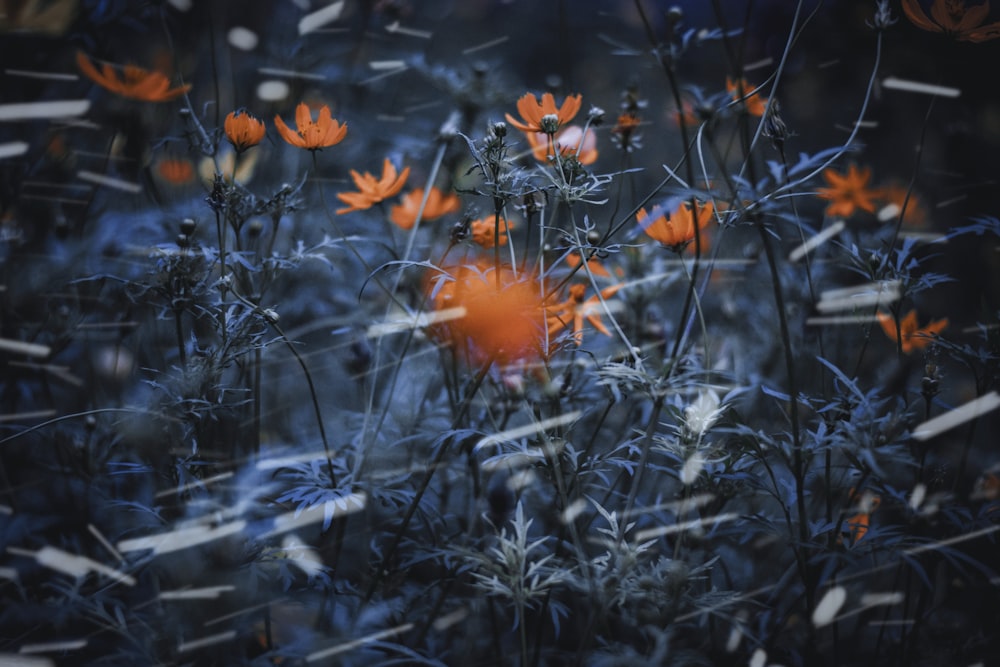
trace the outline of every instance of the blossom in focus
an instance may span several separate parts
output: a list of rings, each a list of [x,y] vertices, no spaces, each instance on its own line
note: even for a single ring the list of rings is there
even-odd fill
[[[415,224],[424,196],[424,188],[417,188],[403,196],[400,204],[393,206],[390,211],[390,220],[402,229],[407,230],[412,229]],[[450,193],[446,195],[436,187],[431,187],[421,218],[423,220],[433,220],[459,210],[462,204],[457,195]]]
[[[601,318],[603,310],[601,299],[607,299],[614,295],[622,287],[621,283],[601,290],[600,297],[595,295],[585,300],[586,284],[575,284],[570,286],[568,299],[550,309],[555,312],[547,317],[548,333],[552,335],[564,329],[572,327],[572,337],[578,346],[582,344],[584,323],[588,322],[596,329],[605,335],[610,336],[610,332],[604,324]]]
[[[900,320],[898,331],[892,315],[882,312],[878,312],[878,320],[885,334],[894,342],[898,341],[904,354],[908,354],[915,350],[922,349],[928,346],[932,340],[931,336],[938,333],[948,326],[949,322],[947,318],[934,321],[921,329],[918,325],[916,310],[912,310]]]
[[[943,33],[962,41],[977,43],[1000,37],[1000,22],[995,22],[982,26],[990,11],[989,0],[970,6],[962,0],[934,0],[930,9],[930,17],[926,14],[918,0],[902,0],[903,13],[916,26],[924,30]]]
[[[561,157],[576,156],[581,164],[588,165],[596,161],[599,153],[596,149],[596,137],[593,131],[588,131],[584,137],[583,128],[576,125],[570,125],[560,129],[554,136],[551,143],[548,135],[540,132],[526,132],[526,137],[536,159],[546,163],[552,153],[553,143],[559,151]]]
[[[537,132],[546,133],[548,128],[553,132],[573,119],[580,109],[582,99],[580,94],[567,96],[560,107],[556,107],[554,96],[550,93],[544,93],[540,101],[532,93],[526,93],[517,102],[517,109],[523,121],[519,121],[509,114],[505,114],[507,121],[513,126],[525,133]],[[544,127],[543,120],[548,116],[555,116],[555,128]]]
[[[877,196],[877,192],[867,186],[871,176],[870,168],[859,169],[856,165],[850,164],[847,174],[840,174],[831,168],[823,170],[823,178],[830,187],[817,189],[817,196],[830,201],[825,211],[827,216],[849,217],[858,209],[873,213],[876,208],[875,200]]]
[[[241,109],[229,113],[226,117],[224,123],[224,132],[238,154],[252,147],[258,145],[265,135],[265,126],[263,121],[257,118],[245,110]]]
[[[275,125],[282,138],[291,145],[314,151],[337,144],[343,140],[347,132],[347,126],[332,118],[329,106],[322,105],[314,122],[309,106],[301,102],[296,108],[296,131],[291,130],[279,115],[275,115]]]
[[[689,202],[682,202],[680,206],[672,213],[661,215],[649,222],[649,215],[643,207],[637,214],[637,220],[645,233],[655,240],[668,247],[678,250],[695,238],[695,221],[699,229],[704,229],[710,222],[713,210],[711,204],[697,204],[693,213]]]
[[[410,171],[409,167],[404,168],[402,172],[397,172],[396,168],[389,159],[385,157],[383,165],[382,176],[378,178],[368,172],[361,174],[355,170],[349,171],[359,192],[352,192],[338,193],[337,198],[350,206],[336,210],[336,214],[343,214],[355,211],[368,209],[373,205],[399,193],[407,180]]]
[[[76,55],[77,65],[83,74],[102,87],[123,97],[148,102],[163,102],[172,100],[187,92],[192,87],[188,84],[172,88],[169,78],[163,72],[147,70],[134,65],[123,66],[122,76],[118,74],[110,63],[104,63],[100,73],[89,57],[80,50]]]

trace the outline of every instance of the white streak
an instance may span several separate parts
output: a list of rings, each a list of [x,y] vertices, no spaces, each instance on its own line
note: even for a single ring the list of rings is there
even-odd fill
[[[925,441],[941,433],[961,424],[984,415],[1000,406],[1000,397],[995,390],[969,402],[944,414],[924,422],[916,427],[912,435],[915,440]]]
[[[530,424],[510,429],[483,438],[474,446],[474,452],[488,446],[515,440],[525,436],[541,432],[549,428],[563,425],[575,421],[582,412],[577,410],[554,417],[549,418]]]
[[[788,258],[790,262],[796,262],[815,248],[824,243],[838,234],[845,228],[845,224],[843,220],[838,220],[832,225],[806,241],[802,244],[791,251]]]
[[[242,26],[234,26],[227,32],[227,40],[231,46],[243,51],[251,51],[259,44],[259,36],[254,32],[247,28]]]
[[[851,310],[886,305],[895,301],[900,297],[900,281],[879,281],[845,288],[823,291],[816,306],[818,312],[825,313],[843,310]]]
[[[256,90],[256,94],[258,98],[264,101],[272,102],[284,100],[290,93],[289,85],[283,81],[277,80],[268,80],[259,83]]]
[[[864,607],[885,606],[899,604],[904,600],[903,592],[895,591],[884,593],[866,593],[862,595],[860,603]]]
[[[0,567],[0,579],[17,580],[19,577],[19,573],[16,568],[4,567]]]
[[[700,473],[703,469],[705,464],[705,459],[699,451],[695,451],[685,462],[680,473],[680,480],[685,486],[689,486],[694,483]]]
[[[64,73],[54,73],[50,72],[34,71],[15,69],[5,69],[5,74],[12,76],[16,76],[46,80],[75,81],[79,78],[76,74]]]
[[[324,520],[328,511],[332,518],[354,513],[364,509],[367,499],[365,493],[353,493],[347,496],[315,505],[299,512],[292,511],[275,517],[272,529],[262,534],[259,539],[265,539],[292,530],[298,529]]]
[[[36,552],[14,547],[8,547],[8,552],[17,555],[34,558],[39,565],[68,575],[79,578],[94,572],[129,586],[134,586],[136,582],[132,576],[113,569],[86,557],[69,553],[51,546],[46,546]]]
[[[139,184],[85,170],[81,170],[77,172],[77,177],[85,181],[96,184],[121,190],[133,194],[141,192],[142,188]]]
[[[463,55],[468,55],[472,53],[505,43],[509,40],[509,36],[505,35],[500,37],[475,46],[467,48],[462,51]]]
[[[918,483],[912,491],[908,504],[911,510],[915,511],[919,509],[920,506],[923,502],[926,496],[927,488],[924,484]]]
[[[355,649],[371,642],[377,641],[402,633],[407,632],[414,627],[412,623],[407,623],[366,636],[361,638],[312,653],[306,656],[306,662],[312,662]]]
[[[157,555],[174,552],[207,543],[242,531],[247,524],[243,519],[234,522],[223,524],[216,527],[196,526],[159,534],[125,540],[118,543],[117,548],[123,552],[137,551],[149,549],[153,549],[153,555]]]
[[[8,515],[8,516],[13,514],[13,509],[9,506],[0,504],[0,514]]]
[[[291,456],[263,459],[256,464],[257,470],[272,470],[289,466],[296,463],[311,461],[324,458],[326,455],[323,450],[314,452]]]
[[[52,417],[58,413],[53,409],[48,409],[46,410],[31,411],[19,413],[0,414],[0,423],[4,423],[12,421],[23,421],[37,419],[42,419]]]
[[[93,524],[88,524],[88,530],[102,546],[112,554],[119,562],[123,562],[124,558],[99,531]]]
[[[219,481],[230,478],[234,476],[234,472],[225,472],[214,476],[200,480],[190,482],[179,487],[167,489],[157,493],[153,498],[161,498],[176,493],[185,491],[191,488],[210,484]]]
[[[748,663],[748,667],[765,667],[767,660],[767,652],[760,648],[757,648],[753,653]]]
[[[846,589],[840,586],[829,589],[817,605],[812,615],[812,622],[815,627],[821,627],[828,624],[835,618],[837,613],[846,601],[847,595]]]
[[[0,350],[28,356],[41,358],[48,357],[51,352],[51,348],[45,345],[30,343],[12,339],[0,338]]]
[[[311,80],[327,80],[324,75],[300,71],[268,67],[259,67],[258,73],[268,76],[276,76],[290,78],[297,78]]]
[[[882,81],[882,86],[887,89],[891,89],[943,97],[955,98],[960,95],[960,89],[936,85],[893,77],[888,77]]]
[[[448,308],[432,312],[422,312],[409,319],[377,323],[370,326],[365,335],[370,338],[375,338],[395,333],[405,332],[414,329],[423,328],[438,323],[463,318],[466,314],[466,308],[461,307]]]
[[[886,222],[897,218],[902,209],[897,203],[889,203],[881,208],[877,213],[877,219],[881,222]]]
[[[170,591],[162,591],[159,596],[159,600],[166,601],[208,599],[218,599],[221,594],[230,591],[235,590],[235,586],[229,585],[221,585],[208,587]]]
[[[634,508],[626,512],[622,513],[623,518],[629,517],[638,514],[650,513],[664,510],[672,512],[676,514],[682,514],[706,505],[713,500],[715,496],[709,493],[704,493],[687,498],[675,501],[671,501],[651,506]]]
[[[16,141],[0,144],[0,159],[18,156],[27,152],[29,146],[26,142],[20,141]]]
[[[390,33],[397,33],[404,35],[425,39],[429,39],[432,37],[433,33],[429,31],[420,30],[401,26],[398,20],[386,26],[386,31]]]
[[[88,644],[86,639],[79,639],[77,640],[69,640],[30,644],[26,644],[21,646],[18,653],[25,654],[52,652],[58,652],[76,650],[84,647]]]
[[[0,667],[55,667],[55,663],[51,660],[47,658],[35,657],[29,657],[20,655],[0,653]]]
[[[851,315],[849,316],[811,317],[806,319],[806,324],[810,326],[849,324],[861,324],[873,322],[877,320],[877,316],[873,315]]]
[[[581,514],[587,509],[588,504],[586,500],[582,498],[579,498],[564,509],[561,515],[561,521],[565,524],[570,524]]]
[[[8,122],[41,119],[61,119],[85,114],[90,109],[90,101],[86,99],[80,100],[66,100],[25,103],[17,103],[0,105],[0,120]]]
[[[369,61],[369,67],[374,70],[379,71],[392,70],[406,67],[405,61],[401,60],[382,60],[380,61]]]
[[[669,534],[681,532],[691,529],[700,529],[707,525],[716,525],[736,519],[738,515],[734,513],[726,513],[703,519],[697,519],[677,524],[644,530],[637,533],[634,538],[634,542],[638,544],[654,538]]]
[[[182,653],[195,650],[219,643],[223,642],[230,641],[236,638],[237,634],[236,630],[231,630],[219,634],[207,636],[193,641],[181,643],[177,650]]]
[[[338,0],[318,10],[306,15],[299,21],[298,30],[300,36],[316,30],[329,23],[336,21],[340,16],[345,4],[344,0]]]
[[[440,632],[457,623],[462,621],[467,617],[469,612],[466,608],[459,608],[459,609],[438,618],[432,624],[433,629]]]

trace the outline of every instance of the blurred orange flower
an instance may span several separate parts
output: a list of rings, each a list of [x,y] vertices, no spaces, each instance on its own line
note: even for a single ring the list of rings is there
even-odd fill
[[[645,209],[641,207],[636,217],[638,222],[646,234],[663,245],[679,251],[695,237],[695,220],[699,229],[704,229],[711,220],[713,209],[711,204],[696,204],[696,209],[693,213],[689,202],[683,202],[673,213],[661,215],[651,222],[646,222],[649,216]]]
[[[581,164],[588,165],[596,161],[599,153],[596,149],[596,137],[593,131],[588,131],[585,137],[581,127],[574,125],[569,125],[559,130],[555,135],[552,142],[558,149],[561,156],[576,156],[579,150],[578,160]],[[552,152],[548,134],[539,132],[527,132],[526,137],[536,159],[545,163]]]
[[[561,107],[556,107],[554,98],[551,93],[544,93],[540,102],[532,93],[526,93],[517,102],[517,108],[524,122],[518,121],[509,114],[505,114],[507,121],[516,128],[526,133],[535,132],[546,133],[541,120],[546,116],[556,116],[556,128],[551,128],[553,132],[558,128],[573,119],[580,109],[582,100],[581,95],[571,95],[566,97]]]
[[[332,118],[329,106],[325,105],[321,106],[317,120],[313,121],[310,109],[304,102],[296,106],[296,121],[297,131],[292,131],[278,115],[275,116],[275,125],[282,138],[291,145],[314,151],[337,144],[343,140],[347,132],[347,126]]]
[[[611,278],[609,271],[597,260],[592,258],[587,261],[587,267],[594,276],[605,277]],[[574,251],[566,257],[567,265],[573,270],[582,263],[583,259],[579,251]]]
[[[892,184],[877,191],[877,197],[883,204],[883,209],[879,211],[879,219],[883,220],[883,213],[889,206],[894,207],[884,214],[889,218],[896,221],[905,201],[906,207],[903,217],[903,224],[915,228],[922,228],[928,226],[928,218],[927,209],[919,196],[911,191],[907,200],[907,188],[898,184]]]
[[[900,320],[898,331],[892,315],[882,312],[877,313],[878,320],[886,335],[894,342],[899,341],[903,353],[908,354],[915,350],[922,349],[928,346],[932,340],[931,335],[938,333],[948,326],[950,320],[946,318],[929,323],[926,327],[919,329],[916,310],[912,310]]]
[[[228,114],[224,122],[224,132],[238,154],[252,147],[258,145],[265,135],[265,127],[264,122],[243,109],[239,109]]]
[[[102,87],[120,96],[141,101],[156,102],[169,101],[184,94],[191,88],[190,84],[172,88],[168,77],[163,72],[147,70],[134,65],[125,65],[121,77],[110,63],[104,63],[100,73],[88,56],[80,50],[76,55],[77,64],[83,74]]]
[[[336,210],[336,214],[343,214],[355,211],[369,209],[372,205],[395,195],[402,189],[409,175],[410,168],[406,166],[400,174],[389,159],[385,157],[383,165],[382,176],[378,179],[370,173],[359,174],[355,169],[349,171],[359,192],[338,193],[337,198],[350,206]]]
[[[858,208],[871,213],[876,209],[875,200],[878,195],[877,191],[868,188],[871,172],[870,168],[858,169],[857,165],[851,164],[846,175],[841,175],[831,168],[823,170],[823,177],[830,187],[818,189],[817,196],[823,199],[831,200],[825,211],[827,216],[850,217]]]
[[[929,18],[917,0],[902,0],[902,9],[907,18],[916,26],[924,30],[943,33],[959,40],[977,43],[1000,37],[1000,22],[981,25],[989,13],[990,6],[988,0],[980,4],[969,6],[961,0],[935,0],[931,6],[931,14]]]
[[[490,249],[498,245],[503,246],[507,244],[508,240],[508,231],[515,226],[508,220],[505,222],[501,220],[499,231],[499,242],[495,238],[496,224],[495,217],[485,217],[472,222],[470,226],[473,241],[486,249]]]
[[[582,343],[584,321],[588,322],[596,329],[607,336],[611,335],[601,319],[602,308],[601,300],[596,294],[585,301],[586,285],[582,284],[574,284],[569,287],[569,297],[563,302],[554,306],[555,313],[547,316],[548,330],[549,336],[572,325],[573,332],[572,337],[578,346]],[[619,284],[603,289],[600,294],[604,299],[608,299],[623,287]]]
[[[157,173],[162,180],[172,185],[183,185],[194,180],[194,166],[190,160],[183,158],[166,158],[159,161],[156,166]]]
[[[755,86],[748,84],[746,80],[742,78],[734,81],[727,76],[726,85],[727,91],[735,101],[743,100],[746,105],[746,109],[749,114],[753,116],[760,117],[764,115],[768,99],[755,92],[750,92],[754,90]]]
[[[880,497],[870,491],[865,491],[859,496],[853,488],[849,492],[849,498],[856,503],[857,512],[846,520],[846,527],[851,539],[849,543],[853,546],[865,536],[870,526],[871,515],[880,506]]]
[[[390,212],[390,220],[402,229],[408,230],[413,228],[424,196],[424,188],[417,188],[403,196],[400,204],[393,206]],[[461,206],[458,196],[452,193],[446,195],[437,188],[433,186],[428,195],[421,220],[432,220],[459,210]]]
[[[499,290],[493,268],[485,263],[478,266],[461,266],[450,269],[452,279],[440,286],[431,299],[435,311],[448,316],[443,322],[435,325],[431,332],[443,342],[453,345],[473,363],[482,363],[491,359],[502,365],[540,358],[543,338],[543,317],[541,288],[535,279],[522,276],[517,278],[508,268],[501,268]]]

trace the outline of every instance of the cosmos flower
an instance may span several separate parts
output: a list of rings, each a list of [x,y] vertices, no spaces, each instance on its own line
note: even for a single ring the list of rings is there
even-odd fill
[[[883,221],[887,218],[896,221],[905,201],[906,207],[903,216],[903,225],[913,228],[923,228],[929,225],[927,209],[921,198],[915,192],[909,192],[909,197],[907,187],[896,183],[881,188],[878,192],[878,198],[883,207],[879,212],[879,219]]]
[[[150,102],[163,102],[172,100],[187,92],[191,88],[190,84],[172,88],[168,77],[161,72],[147,70],[134,65],[125,65],[121,77],[110,63],[104,63],[100,73],[85,52],[78,51],[76,55],[77,64],[83,74],[102,87],[114,93],[126,98]]]
[[[193,181],[195,173],[194,167],[191,161],[185,158],[165,158],[157,162],[156,167],[156,171],[159,177],[168,184],[177,186],[186,184]]]
[[[361,174],[355,170],[349,171],[359,192],[338,193],[337,198],[350,206],[336,210],[336,214],[343,214],[355,211],[368,209],[373,205],[397,194],[402,189],[409,175],[410,168],[406,166],[400,174],[389,159],[385,157],[381,178],[377,178],[369,172]]]
[[[735,101],[743,100],[746,105],[746,109],[749,114],[753,116],[760,117],[764,115],[768,99],[753,91],[755,87],[747,83],[745,79],[739,79],[734,81],[727,76],[726,85],[726,89]]]
[[[873,213],[876,208],[877,191],[868,188],[871,172],[870,168],[859,169],[856,165],[851,164],[846,175],[839,174],[831,168],[823,170],[823,178],[831,186],[827,188],[820,188],[817,192],[817,196],[831,201],[825,210],[827,216],[849,217],[858,209]]]
[[[610,332],[604,324],[601,318],[602,310],[601,298],[595,295],[585,300],[586,284],[574,284],[569,287],[569,297],[563,302],[553,307],[555,313],[547,317],[548,333],[552,335],[572,325],[572,337],[578,346],[582,343],[584,322],[588,322],[596,329],[605,335],[610,336]],[[619,284],[603,289],[600,294],[604,299],[608,299],[616,293],[623,286]]]
[[[711,204],[696,204],[696,211],[693,213],[689,202],[683,202],[673,213],[661,215],[650,222],[646,222],[650,215],[641,207],[636,217],[638,222],[648,236],[668,247],[679,250],[693,239],[695,235],[695,219],[699,229],[704,229],[710,222],[713,210]]]
[[[499,231],[499,241],[495,239],[496,223],[495,218],[491,216],[472,221],[470,227],[473,241],[486,249],[490,249],[498,245],[503,246],[507,244],[508,238],[508,231],[515,227],[509,220],[505,222],[501,220]]]
[[[321,106],[317,118],[314,122],[309,108],[305,103],[300,103],[296,108],[296,121],[297,131],[292,131],[279,116],[275,116],[275,125],[282,138],[291,145],[313,151],[334,145],[342,141],[347,134],[347,126],[332,118],[329,106],[325,105]]]
[[[259,144],[265,134],[265,125],[262,121],[243,109],[239,109],[228,114],[224,122],[224,132],[238,154],[250,148]]]
[[[418,187],[403,196],[400,204],[393,206],[390,211],[390,220],[402,229],[408,230],[413,228],[424,196],[424,189]],[[446,195],[436,187],[432,187],[428,195],[422,216],[422,220],[433,220],[459,210],[462,204],[456,194],[450,193]]]
[[[517,102],[517,108],[524,122],[518,121],[508,113],[505,118],[513,126],[525,133],[537,132],[546,133],[549,129],[553,133],[560,127],[572,120],[578,112],[582,103],[581,95],[571,95],[566,97],[561,107],[556,107],[554,98],[551,93],[544,93],[540,102],[532,93],[526,93]],[[554,123],[543,122],[546,117],[554,117]]]
[[[596,161],[599,153],[596,149],[596,138],[593,131],[588,131],[585,137],[581,127],[574,125],[570,125],[562,128],[555,134],[552,142],[563,157],[576,156],[579,150],[578,160],[582,165],[589,165]],[[526,136],[535,158],[542,162],[547,162],[552,152],[548,134],[538,132],[527,132]]]
[[[982,26],[989,13],[990,6],[988,0],[980,4],[969,6],[961,0],[934,0],[930,10],[930,17],[925,13],[918,0],[902,0],[903,13],[916,26],[924,30],[943,33],[959,40],[977,43],[1000,37],[1000,22],[995,22]]]
[[[916,310],[912,310],[900,320],[898,331],[892,315],[882,312],[877,313],[879,322],[887,336],[893,341],[899,341],[903,354],[908,354],[915,350],[922,349],[928,346],[932,340],[931,336],[938,333],[948,326],[949,320],[946,318],[932,322],[923,328],[919,328]]]

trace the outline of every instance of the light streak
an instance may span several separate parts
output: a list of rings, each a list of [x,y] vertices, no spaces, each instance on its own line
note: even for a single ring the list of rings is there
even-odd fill
[[[420,30],[401,26],[398,20],[388,24],[385,28],[387,32],[410,36],[425,39],[429,39],[432,37],[433,33],[429,31]]]
[[[817,310],[822,313],[871,307],[891,303],[900,297],[900,281],[894,280],[892,281],[879,281],[843,288],[828,290],[821,293],[819,301],[816,305]]]
[[[462,50],[463,55],[467,55],[505,43],[509,40],[509,36],[505,35],[500,37],[475,46],[466,48]]]
[[[893,77],[888,77],[882,81],[883,88],[943,97],[956,98],[960,95],[960,89],[936,85]]]
[[[22,645],[19,650],[19,653],[24,654],[51,652],[58,652],[75,650],[86,647],[87,643],[87,639],[79,639],[75,640],[66,640]]]
[[[666,535],[682,532],[692,529],[697,529],[702,528],[708,525],[717,525],[737,519],[739,515],[735,513],[725,513],[703,519],[696,519],[671,525],[648,529],[638,532],[634,537],[633,541],[637,544]]]
[[[0,338],[0,350],[6,351],[16,354],[23,354],[30,357],[45,358],[51,354],[51,348],[45,345],[30,343],[18,340],[5,338]]]
[[[90,107],[90,101],[86,99],[78,100],[62,100],[27,103],[0,104],[0,122],[5,121],[9,122],[42,119],[62,119],[86,114]]]
[[[232,640],[236,638],[237,634],[236,630],[231,630],[214,635],[207,636],[196,640],[182,643],[178,646],[177,650],[182,653],[195,650],[216,644]]]
[[[88,524],[88,530],[102,546],[120,562],[125,562],[123,557],[93,524]]]
[[[29,146],[26,142],[20,141],[16,141],[0,144],[0,159],[22,155],[27,152]]]
[[[847,595],[846,590],[842,585],[829,589],[816,606],[811,617],[814,627],[820,627],[830,624],[835,618],[837,613],[842,607],[846,601]]]
[[[484,437],[472,448],[476,451],[488,446],[516,440],[525,436],[541,432],[547,429],[563,425],[574,421],[583,413],[577,410],[522,426],[509,429],[499,433]]]
[[[1000,406],[1000,396],[995,390],[987,394],[971,401],[946,413],[926,421],[917,426],[912,434],[913,438],[919,441],[926,441],[939,434],[966,422],[977,418],[995,409]]]
[[[412,623],[406,623],[401,625],[378,632],[372,634],[364,637],[312,653],[306,656],[306,662],[313,662],[355,649],[372,642],[377,641],[399,634],[409,631],[414,627]]]
[[[152,549],[154,556],[174,552],[203,544],[241,532],[246,526],[246,521],[240,520],[229,523],[225,523],[215,527],[205,526],[196,526],[153,535],[125,540],[118,543],[117,547],[122,552],[138,551]]]
[[[8,547],[7,551],[12,554],[32,558],[41,566],[78,578],[84,577],[90,573],[94,572],[129,586],[133,586],[137,583],[133,577],[86,557],[69,553],[51,546],[46,546],[35,552],[15,547]]]
[[[282,514],[274,518],[272,529],[262,534],[259,539],[265,539],[286,532],[304,527],[324,520],[327,515],[333,518],[361,511],[365,507],[367,498],[365,494],[360,492],[312,506],[300,512],[293,511]]]
[[[35,71],[5,68],[5,74],[12,76],[16,76],[28,78],[34,78],[44,80],[75,81],[80,78],[75,74]]]
[[[826,229],[820,232],[791,251],[788,258],[790,262],[796,262],[817,247],[837,235],[845,228],[845,224],[843,220],[839,220]]]
[[[345,4],[344,0],[338,0],[322,8],[306,15],[301,18],[298,24],[298,31],[300,36],[315,31],[327,24],[336,21],[340,16],[343,10]]]
[[[166,601],[190,600],[203,599],[218,599],[222,593],[235,590],[235,586],[229,585],[222,585],[191,589],[187,589],[171,591],[162,591],[159,596],[159,600]]]
[[[133,194],[139,193],[142,189],[140,184],[100,174],[87,170],[81,170],[77,172],[77,177],[84,181],[99,185],[116,189]]]

